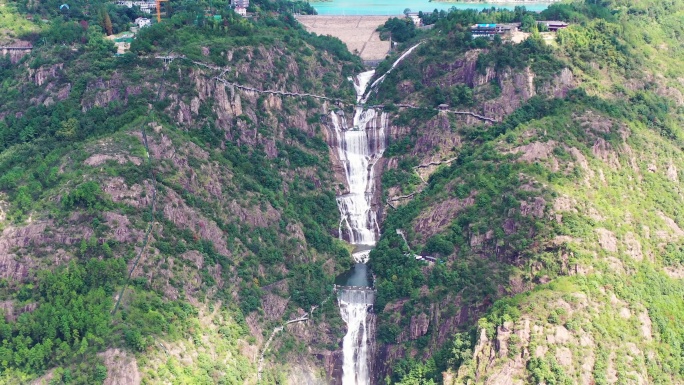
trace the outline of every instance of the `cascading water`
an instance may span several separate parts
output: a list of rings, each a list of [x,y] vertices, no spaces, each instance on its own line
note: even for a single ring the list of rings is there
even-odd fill
[[[369,250],[375,244],[379,228],[375,211],[371,207],[374,190],[374,169],[385,148],[385,134],[387,127],[386,114],[382,113],[378,118],[374,109],[365,110],[358,108],[354,117],[354,125],[350,128],[343,116],[332,115],[332,121],[336,138],[338,154],[344,168],[349,192],[336,198],[341,215],[339,227],[340,236],[348,241],[362,251],[358,251],[353,254],[355,260],[359,263],[367,262]]]
[[[360,287],[356,289],[341,289],[338,296],[341,315],[347,326],[347,332],[343,340],[343,385],[366,385],[370,383],[369,352],[371,333],[368,320],[368,314],[373,302],[373,294],[369,297],[362,287],[370,287],[365,266],[370,250],[375,244],[379,230],[376,214],[372,207],[372,199],[374,192],[374,167],[385,148],[386,139],[387,121],[385,113],[377,114],[374,109],[365,109],[361,104],[356,108],[351,128],[343,115],[331,114],[335,145],[340,160],[344,168],[349,193],[336,197],[341,216],[339,227],[340,237],[355,246],[353,257],[357,263],[354,272],[343,284]],[[357,95],[357,103],[364,103],[363,95],[375,71],[368,71],[358,75],[354,83]]]
[[[368,310],[373,305],[362,303],[349,303],[339,299],[341,316],[347,325],[348,330],[343,340],[343,370],[342,385],[366,385],[370,383],[369,357],[368,353],[369,345]]]
[[[332,145],[337,149],[339,159],[344,168],[349,193],[336,197],[341,216],[339,227],[340,237],[356,247],[352,255],[357,264],[344,286],[356,286],[350,289],[340,289],[338,296],[341,315],[347,326],[347,332],[343,340],[343,385],[370,385],[369,349],[372,333],[369,321],[369,312],[374,302],[374,292],[369,288],[368,273],[365,264],[380,232],[376,212],[372,208],[372,201],[375,190],[375,166],[385,150],[388,125],[386,113],[363,107],[371,91],[380,84],[396,65],[419,45],[415,45],[395,61],[390,69],[372,84],[367,95],[366,91],[375,71],[369,71],[359,74],[354,81],[357,98],[357,103],[351,128],[343,114],[331,113],[331,118],[334,136]]]

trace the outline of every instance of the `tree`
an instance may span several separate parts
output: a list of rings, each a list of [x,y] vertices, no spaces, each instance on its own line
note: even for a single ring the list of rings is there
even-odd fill
[[[69,140],[74,138],[79,130],[80,125],[77,119],[73,118],[69,118],[68,120],[61,122],[61,127],[56,133],[57,137],[61,139]]]
[[[529,15],[525,15],[522,19],[521,26],[521,30],[525,32],[529,32],[538,31],[537,22],[534,18],[533,16],[528,14]]]
[[[390,19],[382,26],[378,30],[382,33],[390,32],[392,40],[399,42],[403,42],[415,36],[416,32],[414,23],[410,20],[406,19],[400,19],[395,17]],[[387,38],[387,35],[383,35],[383,39]]]
[[[86,337],[84,336],[81,341],[78,351],[78,354],[82,356],[84,358],[86,352],[88,348],[88,342]]]
[[[17,190],[17,195],[15,199],[17,205],[22,212],[28,211],[31,207],[33,201],[30,194],[29,190],[27,186],[22,186]]]
[[[408,14],[411,13],[411,9],[409,8],[405,8],[403,12],[403,13],[407,18],[408,16]]]
[[[103,202],[103,193],[98,183],[93,181],[89,181],[80,185],[63,199],[64,208],[70,209],[76,206],[79,206],[87,208],[94,208],[101,207],[101,203]]]
[[[103,25],[104,23],[104,28],[108,36],[113,34],[112,22],[108,12],[105,11],[104,14],[104,18]]]

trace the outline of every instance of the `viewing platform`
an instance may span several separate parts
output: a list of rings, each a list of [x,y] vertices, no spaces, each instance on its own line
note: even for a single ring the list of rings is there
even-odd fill
[[[12,51],[20,51],[29,52],[34,48],[31,46],[0,46],[0,56],[4,56],[9,54],[11,50]]]

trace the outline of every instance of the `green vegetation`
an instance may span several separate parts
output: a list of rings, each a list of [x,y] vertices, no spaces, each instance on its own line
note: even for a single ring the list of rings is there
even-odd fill
[[[27,20],[17,11],[15,3],[9,3],[5,0],[1,0],[0,3],[0,42],[6,44],[8,39],[12,39],[29,34],[38,30],[38,27],[34,24]]]
[[[486,115],[522,98],[521,106],[494,125],[467,124],[457,117],[401,112],[393,123],[410,129],[410,135],[391,143],[386,155],[399,165],[383,176],[383,189],[388,198],[417,190],[413,199],[389,211],[383,226],[383,236],[370,256],[378,290],[378,340],[395,345],[401,335],[403,347],[421,357],[432,355],[435,362],[396,361],[392,364],[393,382],[425,383],[442,381],[441,372],[451,370],[455,383],[479,383],[498,374],[500,369],[527,349],[532,358],[512,374],[524,382],[583,383],[590,380],[602,383],[616,372],[620,380],[640,378],[653,383],[681,382],[681,325],[671,322],[682,317],[681,282],[675,278],[681,270],[680,237],[662,235],[656,240],[644,230],[667,232],[683,223],[678,205],[678,174],[681,161],[683,111],[680,100],[666,95],[681,95],[681,29],[671,23],[684,14],[683,2],[638,4],[616,1],[553,4],[539,16],[518,11],[454,12],[432,15],[436,28],[419,38],[429,40],[385,79],[377,103],[432,105],[447,104]],[[532,27],[537,19],[564,20],[575,24],[557,33],[553,41],[535,33],[521,44],[471,38],[466,28],[476,22],[522,22]],[[471,360],[482,330],[491,338],[497,337],[497,327],[521,330],[524,320],[550,331],[527,340],[511,335],[506,354],[497,355],[494,366],[477,365],[499,349],[494,343],[478,344],[483,359]],[[426,183],[407,183],[411,170],[400,165],[433,162],[437,156],[441,159],[458,158],[448,166],[435,167]],[[408,328],[421,313],[440,321],[415,340],[405,341]],[[403,229],[412,250],[440,257],[440,262],[429,265],[404,256],[406,246],[395,230]],[[556,326],[566,328],[578,346],[559,351],[564,345],[546,341]],[[572,73],[575,88],[554,99],[548,93],[559,77]],[[468,333],[457,338],[459,347],[444,353],[444,324],[460,322],[449,330]],[[512,80],[526,71],[534,74],[531,88],[538,96],[521,98],[524,87]],[[458,138],[453,148],[424,148],[433,137]],[[644,316],[653,323],[653,342],[643,341],[642,328]],[[575,305],[583,295],[606,311],[590,311]],[[611,306],[610,292],[628,304],[629,313]],[[590,355],[596,359],[584,378],[581,358]],[[581,334],[591,335],[596,345],[579,345]],[[553,305],[558,297],[571,304],[572,311]],[[665,322],[659,303],[672,303]],[[477,73],[471,76],[464,70],[470,62]]]
[[[245,20],[229,9],[228,2],[166,2],[164,20],[140,31],[127,54],[118,57],[106,35],[127,30],[139,11],[100,1],[74,1],[67,12],[53,1],[0,3],[0,38],[31,41],[34,51],[16,63],[0,58],[0,225],[5,268],[0,281],[0,383],[30,382],[52,370],[52,383],[98,384],[108,375],[104,356],[118,348],[134,358],[146,383],[254,383],[256,364],[249,359],[277,325],[319,305],[309,326],[315,338],[284,333],[273,341],[264,375],[265,383],[284,383],[289,363],[309,360],[310,352],[334,351],[344,328],[330,291],[334,277],[352,264],[347,247],[335,237],[338,225],[333,172],[322,121],[323,102],[312,98],[283,98],[236,90],[215,81],[215,77],[260,88],[312,93],[353,101],[355,92],[347,78],[362,66],[338,39],[307,34],[289,12],[314,13],[308,3],[258,0],[249,7],[258,17]],[[539,15],[523,9],[422,13],[421,18],[434,29],[420,32],[404,20],[391,18],[380,30],[406,47],[427,40],[386,78],[371,103],[385,104],[394,124],[408,134],[392,140],[385,154],[395,166],[381,176],[384,197],[408,195],[384,214],[383,237],[370,255],[377,286],[377,340],[384,349],[400,343],[409,354],[392,362],[388,382],[403,384],[439,384],[448,371],[456,383],[480,381],[510,360],[531,356],[515,375],[522,382],[583,383],[585,373],[598,384],[614,374],[620,382],[677,383],[684,379],[684,302],[680,277],[684,262],[679,184],[684,167],[682,89],[682,2],[610,0],[554,4]],[[521,22],[533,35],[521,44],[472,38],[467,26],[480,22]],[[507,351],[485,369],[473,353],[486,351],[497,336],[507,340]],[[497,115],[497,124],[474,123],[472,117],[439,113],[433,109],[444,102],[454,109]],[[561,19],[574,24],[550,38],[537,29],[537,19]],[[526,320],[542,332],[526,337],[507,331],[524,329]],[[419,319],[430,320],[426,332],[407,338]],[[438,258],[433,265],[405,255],[410,251]],[[153,57],[169,54],[185,57],[167,64]],[[579,357],[595,359],[583,373]],[[430,108],[400,110],[404,102]],[[548,341],[557,335],[569,341],[563,346]],[[383,73],[393,62],[388,60],[377,69]],[[424,164],[449,159],[438,167]],[[150,145],[142,145],[143,127]],[[402,229],[409,245],[395,232]]]
[[[416,36],[416,27],[410,19],[404,18],[400,19],[395,17],[386,21],[378,30],[380,33],[381,39],[386,40],[391,39],[395,42],[404,42]]]
[[[256,376],[256,366],[244,357],[243,349],[258,349],[244,318],[265,330],[328,299],[334,276],[352,263],[347,248],[333,236],[338,220],[327,146],[323,140],[319,100],[280,98],[275,111],[272,98],[244,96],[233,101],[231,90],[211,80],[220,73],[192,62],[242,69],[223,74],[227,79],[256,87],[308,92],[352,99],[355,91],[345,78],[360,67],[360,60],[350,54],[339,40],[307,34],[287,11],[312,11],[305,3],[255,1],[252,7],[259,17],[249,21],[231,12],[227,2],[211,3],[221,20],[205,16],[210,3],[168,2],[163,22],[141,30],[132,44],[131,53],[115,57],[112,43],[103,36],[125,30],[140,11],[103,2],[75,2],[65,11],[55,2],[18,2],[16,9],[51,21],[28,29],[14,22],[10,26],[18,37],[33,42],[33,52],[14,65],[5,57],[0,62],[0,229],[42,227],[20,246],[10,241],[9,258],[19,264],[20,275],[2,274],[0,298],[7,311],[1,319],[0,382],[28,382],[54,368],[52,383],[93,384],[104,382],[107,372],[101,352],[119,348],[136,357],[145,382],[176,381],[183,383],[232,383],[249,381]],[[333,305],[320,307],[313,322],[323,322],[335,336],[343,326]],[[187,57],[165,65],[153,55],[171,53]],[[111,312],[130,271],[132,278],[115,315]],[[299,352],[275,344],[278,360]],[[277,314],[263,304],[280,300],[287,305]],[[145,127],[150,149],[141,144],[141,127]],[[220,106],[215,95],[223,91],[230,99]],[[335,348],[323,340],[320,349]],[[214,361],[217,354],[227,357],[225,361]]]

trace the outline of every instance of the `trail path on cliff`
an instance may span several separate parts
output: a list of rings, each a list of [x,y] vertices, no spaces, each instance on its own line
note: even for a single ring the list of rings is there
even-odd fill
[[[153,185],[152,198],[150,206],[151,221],[148,225],[146,232],[143,239],[143,243],[139,252],[130,270],[125,283],[120,292],[112,314],[115,314],[118,309],[119,305],[134,271],[137,267],[139,262],[145,251],[147,246],[150,234],[154,226],[157,191],[156,178],[151,162],[150,153],[145,129],[145,125],[143,125],[141,131],[144,146],[146,150],[147,159],[150,166],[150,171],[152,178]]]
[[[152,180],[153,192],[150,208],[151,220],[144,235],[142,247],[131,268],[124,284],[121,289],[114,308],[112,311],[112,316],[116,313],[133,273],[137,267],[140,260],[144,254],[148,243],[150,234],[154,226],[155,220],[157,189],[157,181],[152,164],[144,122],[141,127],[141,135],[146,152],[148,165],[150,166],[150,173]],[[157,101],[159,101],[161,96],[161,92],[163,88],[165,69],[164,70],[161,78],[162,80],[160,86],[157,90]]]
[[[257,380],[258,384],[261,380],[261,376],[263,371],[264,357],[265,354],[269,348],[272,341],[276,334],[283,330],[285,326],[294,323],[307,321],[313,316],[313,312],[327,302],[331,298],[332,294],[327,297],[317,306],[312,306],[309,312],[305,314],[300,317],[293,319],[287,321],[281,325],[274,328],[269,338],[264,345],[259,357],[258,363]]]
[[[392,203],[405,199],[409,199],[422,192],[422,185],[421,188],[418,190],[406,195],[396,196],[388,199],[387,204],[394,209],[397,209]],[[426,168],[432,166],[438,166],[444,164],[449,164],[459,158],[454,157],[443,161],[430,162],[425,164],[421,164],[413,167],[416,171],[421,168]],[[417,173],[423,184],[423,186],[427,184],[427,182],[420,173]]]
[[[323,100],[338,102],[344,104],[349,104],[358,105],[357,103],[339,98],[335,98],[322,95],[277,90],[261,89],[248,85],[242,84],[222,78],[230,68],[219,67],[209,64],[185,58],[186,57],[178,57],[178,58],[187,60],[196,65],[216,71],[221,71],[221,74],[212,78],[228,86],[248,91],[264,94],[268,94],[292,97],[310,97]],[[407,104],[395,104],[395,107],[415,109],[425,109],[433,111],[437,111],[459,115],[465,115],[473,117],[486,122],[494,123],[498,123],[498,120],[470,111],[466,111],[446,109],[441,109],[432,107],[418,106]],[[367,108],[385,109],[385,105],[372,105]],[[377,83],[378,79],[373,84]]]

